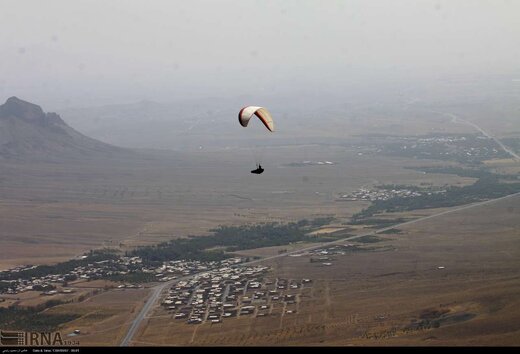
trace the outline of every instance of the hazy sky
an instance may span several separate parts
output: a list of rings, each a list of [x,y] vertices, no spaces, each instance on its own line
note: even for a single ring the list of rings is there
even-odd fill
[[[222,1],[68,0],[0,0],[0,101],[12,95],[58,104],[98,101],[102,103],[144,99],[166,100],[199,95],[221,96],[285,91],[295,88],[312,87],[316,89],[367,82],[469,74],[520,73],[520,1],[436,0],[284,1],[246,0]]]

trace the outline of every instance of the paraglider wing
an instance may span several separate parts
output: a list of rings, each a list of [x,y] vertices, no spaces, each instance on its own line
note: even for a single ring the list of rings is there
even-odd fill
[[[253,115],[255,115],[259,118],[269,131],[274,132],[274,123],[271,114],[265,108],[256,106],[246,106],[240,110],[238,117],[240,123],[243,127],[247,127],[248,124]]]

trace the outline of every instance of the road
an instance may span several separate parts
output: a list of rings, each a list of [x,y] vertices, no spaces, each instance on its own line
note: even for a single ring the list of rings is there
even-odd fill
[[[518,161],[520,161],[520,156],[513,151],[505,145],[497,138],[482,129],[481,127],[474,123],[459,117],[451,113],[442,113],[445,115],[452,118],[452,122],[456,123],[459,121],[463,123],[471,126],[480,132],[485,136],[489,138],[494,140],[500,147]]]
[[[327,247],[331,245],[337,244],[363,237],[378,234],[389,230],[421,222],[426,220],[436,218],[448,214],[454,213],[459,211],[493,203],[502,200],[516,196],[520,196],[520,192],[512,194],[506,196],[494,199],[463,206],[428,216],[409,221],[403,223],[397,224],[362,234],[348,237],[341,239],[304,248],[282,254],[264,258],[246,263],[251,264],[258,263],[277,258],[321,248]]]
[[[492,203],[519,195],[520,193],[517,193],[503,197],[468,205],[446,211],[432,215],[391,226],[359,235],[349,237],[330,242],[312,246],[281,254],[245,263],[242,265],[249,265],[287,256],[294,254],[305,252],[352,240],[363,237],[377,234],[388,230],[424,221],[430,219],[439,217],[444,215],[479,206]],[[180,280],[189,278],[195,274],[164,283],[152,288],[152,293],[147,302],[138,315],[132,323],[126,335],[121,343],[121,346],[127,346],[130,342],[140,326],[142,321],[151,310],[153,306],[157,301],[160,295],[165,288],[172,285]],[[451,113],[435,112],[441,114],[451,117],[454,123],[461,122],[470,125],[479,131],[485,136],[493,140],[505,151],[518,161],[520,161],[520,156],[506,146],[498,139],[484,130],[476,124],[459,117]]]
[[[141,323],[144,318],[152,308],[155,303],[156,303],[162,292],[165,288],[173,283],[178,280],[166,282],[152,288],[151,289],[152,292],[145,304],[139,313],[130,326],[126,335],[121,342],[120,346],[128,346],[128,345],[134,336]]]
[[[428,216],[383,228],[362,234],[341,239],[304,248],[289,252],[244,263],[241,265],[250,265],[263,262],[274,259],[288,256],[292,254],[300,253],[341,243],[363,237],[373,235],[395,228],[406,226],[460,211],[480,206],[494,203],[499,201],[517,196],[520,196],[520,192],[506,196],[485,201],[463,206],[452,209]],[[121,346],[128,346],[132,340],[143,319],[147,317],[148,313],[152,310],[153,306],[157,301],[160,295],[165,288],[181,280],[188,279],[196,274],[193,274],[188,276],[184,277],[164,283],[152,288],[152,293],[147,302],[130,326],[128,331],[121,344]]]

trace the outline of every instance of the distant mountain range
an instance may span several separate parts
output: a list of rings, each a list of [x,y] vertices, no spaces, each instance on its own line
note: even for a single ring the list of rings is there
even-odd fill
[[[40,106],[22,100],[16,97],[10,97],[0,108],[0,159],[15,160],[21,160],[58,161],[64,159],[77,159],[101,156],[111,156],[131,153],[131,151],[104,143],[81,134],[69,126],[55,113],[45,113]]]
[[[266,145],[294,143],[294,139],[313,137],[316,133],[326,131],[325,135],[332,135],[338,130],[338,126],[344,119],[344,115],[332,114],[336,118],[330,117],[329,111],[324,112],[322,107],[330,101],[325,98],[314,100],[308,97],[272,95],[258,97],[244,96],[218,98],[214,97],[197,97],[190,100],[182,100],[167,102],[158,102],[149,100],[131,103],[89,107],[64,108],[59,111],[70,125],[79,131],[101,141],[123,147],[135,148],[172,149],[180,151],[217,148],[237,147],[249,147],[254,139],[255,144]],[[248,105],[259,105],[268,108],[274,118],[277,129],[276,134],[270,134],[259,120],[253,120],[246,130],[238,122],[238,114],[241,108]],[[326,118],[331,124],[321,124]]]

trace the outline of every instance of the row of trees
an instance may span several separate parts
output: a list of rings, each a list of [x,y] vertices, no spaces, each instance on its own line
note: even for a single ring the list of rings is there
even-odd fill
[[[316,222],[308,221],[285,224],[274,223],[254,225],[234,226],[221,226],[212,230],[213,235],[207,236],[193,236],[183,239],[177,239],[154,246],[141,247],[133,251],[131,255],[141,257],[146,263],[182,259],[206,261],[220,260],[230,256],[227,252],[264,247],[286,245],[294,242],[305,241],[316,241],[316,238],[305,235],[309,225],[321,224],[326,220],[320,220]],[[221,248],[216,250],[213,248]]]
[[[449,207],[467,204],[484,200],[498,198],[515,193],[520,192],[520,183],[502,183],[498,180],[501,176],[491,174],[480,177],[473,185],[461,187],[454,186],[447,188],[446,193],[440,193],[406,198],[400,197],[396,197],[386,200],[381,200],[375,201],[368,207],[353,216],[352,223],[366,223],[367,221],[362,219],[371,217],[378,213],[385,212],[396,212],[445,207]]]
[[[53,265],[41,265],[34,268],[25,270],[18,272],[7,272],[7,271],[0,273],[0,280],[13,280],[21,278],[24,279],[28,279],[34,277],[43,277],[52,274],[65,274],[80,266],[86,266],[91,263],[111,259],[117,259],[118,257],[115,250],[106,249],[102,250],[92,250],[86,254],[87,257],[83,259],[75,259]],[[70,281],[75,279],[65,279]]]
[[[55,331],[61,323],[69,322],[81,316],[78,314],[49,314],[43,311],[51,307],[66,303],[67,302],[56,300],[50,300],[35,307],[27,307],[11,306],[7,308],[0,308],[0,327],[5,329],[8,328],[11,330],[19,330],[35,332],[50,332]]]

